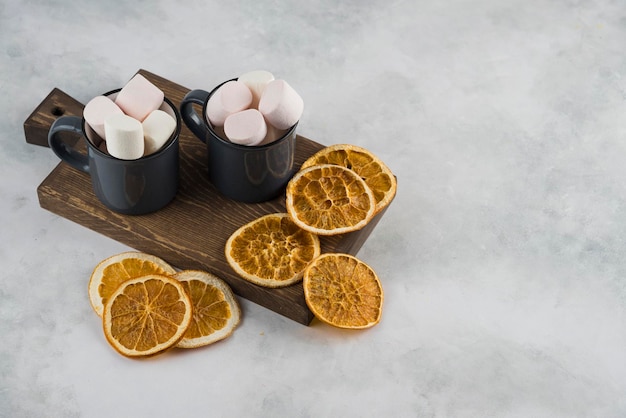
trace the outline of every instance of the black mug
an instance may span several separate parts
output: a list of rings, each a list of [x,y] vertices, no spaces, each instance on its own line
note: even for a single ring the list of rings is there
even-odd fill
[[[106,207],[121,214],[140,215],[157,211],[167,205],[175,196],[178,190],[179,172],[179,138],[181,126],[181,119],[178,110],[170,100],[165,98],[160,109],[166,112],[176,119],[176,129],[161,149],[154,153],[135,160],[124,160],[113,157],[99,149],[103,141],[82,117],[74,116],[63,116],[54,121],[48,133],[49,146],[59,158],[76,169],[90,175],[94,193]],[[63,142],[59,133],[64,131],[76,132],[85,140],[87,147],[87,155]],[[114,99],[120,89],[103,94]]]
[[[188,92],[182,101],[180,111],[182,119],[195,136],[207,145],[208,159],[208,173],[210,181],[220,193],[234,200],[247,203],[257,203],[273,199],[284,192],[285,186],[294,174],[294,160],[296,144],[296,131],[297,123],[291,127],[280,137],[274,141],[263,145],[251,146],[235,144],[221,137],[210,123],[206,115],[206,109],[209,99],[214,92],[228,80],[218,86],[210,92],[199,89]],[[193,107],[194,104],[202,106],[202,119]]]

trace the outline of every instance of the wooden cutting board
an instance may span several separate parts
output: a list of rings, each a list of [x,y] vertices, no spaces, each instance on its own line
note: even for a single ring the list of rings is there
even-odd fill
[[[89,176],[72,168],[64,163],[59,163],[36,190],[41,207],[138,250],[159,256],[179,269],[199,269],[211,272],[225,280],[236,294],[304,325],[308,325],[314,317],[305,302],[301,283],[278,289],[265,288],[243,280],[229,266],[224,255],[224,247],[227,239],[239,227],[265,214],[285,211],[285,196],[259,204],[239,203],[223,197],[208,180],[206,146],[183,125],[180,137],[180,178],[178,195],[170,204],[156,213],[138,216],[121,215],[111,211],[102,205],[93,192]],[[54,120],[61,115],[82,115],[83,105],[58,89],[54,89],[34,111],[24,123],[26,142],[47,146],[47,131]],[[321,237],[322,252],[340,252],[356,255],[384,213],[379,214],[362,230],[334,237]],[[164,91],[165,95],[178,107],[188,89],[147,71],[139,70],[141,74]],[[324,146],[298,134],[295,161],[297,168],[311,155]],[[82,140],[75,146],[84,151],[85,147]],[[212,86],[198,86],[206,89]]]

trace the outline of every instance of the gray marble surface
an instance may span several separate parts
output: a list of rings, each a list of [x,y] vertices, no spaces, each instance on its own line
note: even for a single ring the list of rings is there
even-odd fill
[[[494,1],[233,1],[94,1],[4,0],[0,4],[0,211],[2,218],[0,256],[0,417],[248,416],[253,417],[626,417],[626,4],[621,1]],[[59,161],[49,149],[25,143],[22,122],[55,86],[82,102],[121,85],[142,67],[187,87],[208,89],[219,82],[249,70],[266,69],[289,81],[306,101],[299,133],[327,145],[347,141],[370,149],[389,165],[400,180],[397,197],[358,255],[378,272],[386,294],[383,319],[375,328],[361,332],[343,332],[316,321],[308,328],[242,299],[243,322],[231,338],[204,349],[169,353],[146,361],[126,360],[108,345],[86,295],[89,274],[98,261],[129,248],[40,208],[35,189]]]

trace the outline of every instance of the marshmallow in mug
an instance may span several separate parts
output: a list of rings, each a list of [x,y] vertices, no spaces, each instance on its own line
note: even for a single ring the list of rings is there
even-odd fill
[[[163,102],[165,93],[140,74],[136,74],[120,91],[115,99],[115,103],[122,109],[124,113],[136,119],[141,122],[153,111],[159,109]]]
[[[176,128],[176,122],[174,118],[166,112],[158,109],[153,111],[146,117],[142,123],[144,142],[145,146],[144,155],[149,155],[156,152],[164,146]]]
[[[121,89],[114,101],[105,96],[98,96],[90,101],[85,107],[83,114],[85,120],[100,137],[105,140],[100,149],[116,158],[127,160],[137,159],[143,156],[149,155],[157,151],[165,144],[176,128],[176,122],[172,116],[159,109],[164,101],[164,93],[157,87],[141,75],[137,74]],[[129,120],[134,119],[139,125]]]
[[[252,93],[248,87],[242,82],[232,80],[223,84],[210,98],[207,104],[206,111],[207,118],[212,125],[220,127],[224,125],[226,118],[232,114],[248,109],[252,102]]]
[[[268,84],[275,79],[273,74],[268,71],[262,70],[256,70],[245,73],[238,77],[237,81],[244,83],[250,90],[252,94],[252,102],[250,107],[253,108],[258,109],[259,102],[263,91]]]
[[[267,132],[264,139],[263,139],[259,145],[265,145],[275,141],[283,136],[287,133],[288,129],[279,129],[270,124],[266,124],[267,126]]]
[[[110,116],[118,114],[123,114],[123,111],[115,103],[115,102],[108,97],[104,96],[97,96],[90,100],[85,106],[83,112],[84,119],[93,130],[103,139],[105,139],[104,121]]]
[[[299,120],[303,112],[303,100],[293,88],[284,80],[275,80],[272,73],[262,70],[257,70],[243,74],[235,81],[226,82],[212,95],[207,104],[207,117],[215,129],[223,128],[224,134],[231,142],[250,146],[267,144],[277,139]],[[247,110],[258,110],[263,117],[262,121],[257,113]],[[248,102],[251,94],[252,100]],[[230,122],[226,125],[228,118]]]
[[[144,140],[142,123],[136,119],[125,114],[117,114],[109,117],[105,120],[105,132],[107,139],[107,149],[110,155],[116,158],[124,160],[133,160],[143,157],[145,147]]]
[[[105,120],[106,141],[106,146],[109,154],[114,157],[119,159],[128,160],[137,159],[151,154],[158,151],[168,140],[176,128],[176,121],[167,113],[159,109],[152,111],[141,123],[136,119],[124,114],[120,115],[113,115]]]
[[[232,114],[226,118],[224,125],[224,132],[228,139],[237,144],[252,146],[260,144],[266,136],[267,132],[267,126],[262,114],[256,109],[249,109]]]
[[[261,96],[259,104],[259,110],[263,115],[268,123],[279,129],[287,129],[294,125],[300,118],[303,112],[304,105],[301,96],[284,80],[274,80],[267,84]]]
[[[275,80],[273,74],[268,71],[258,70],[244,73],[236,80],[232,80],[225,83],[212,94],[206,106],[206,116],[214,130],[222,130],[225,137],[233,143],[250,146],[267,144],[279,138],[301,118],[304,107],[304,102],[298,93],[284,80]]]

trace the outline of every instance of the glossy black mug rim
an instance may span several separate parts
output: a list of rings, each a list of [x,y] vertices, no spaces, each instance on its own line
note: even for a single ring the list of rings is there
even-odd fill
[[[173,132],[164,146],[156,152],[146,156],[143,156],[137,159],[130,160],[126,160],[114,157],[109,154],[102,152],[91,140],[87,134],[86,126],[87,124],[85,118],[82,116],[81,128],[87,144],[91,150],[101,157],[122,163],[125,163],[139,161],[147,161],[154,158],[158,158],[158,156],[165,152],[170,148],[175,145],[177,139],[180,135],[182,120],[179,112],[177,108],[173,103],[173,102],[166,97],[164,97],[164,101],[172,110],[175,116],[176,124],[175,132]],[[118,88],[102,94],[102,96],[109,96],[119,92],[122,88]],[[91,126],[90,128],[94,135],[97,135]],[[101,138],[100,139],[106,142],[107,141]]]
[[[213,139],[217,139],[223,145],[242,150],[261,150],[275,146],[291,137],[293,133],[296,130],[299,120],[293,125],[280,137],[274,141],[261,145],[247,145],[237,144],[222,138],[214,129],[206,114],[207,105],[212,95],[223,85],[231,81],[237,81],[239,78],[235,78],[224,81],[212,89],[207,96],[202,108],[202,115],[203,121],[212,135]]]

